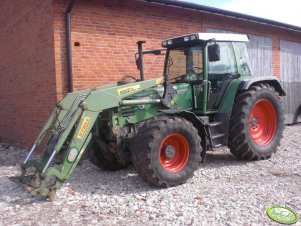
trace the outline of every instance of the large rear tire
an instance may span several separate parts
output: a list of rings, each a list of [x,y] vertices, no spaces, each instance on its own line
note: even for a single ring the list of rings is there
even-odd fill
[[[156,186],[163,187],[175,186],[183,183],[188,179],[193,176],[194,172],[198,167],[201,157],[201,153],[202,149],[201,144],[201,140],[196,129],[192,124],[192,123],[180,117],[174,116],[159,116],[147,121],[142,127],[135,138],[132,150],[132,161],[139,175],[147,182]]]
[[[275,152],[277,147],[280,145],[280,141],[282,137],[284,125],[284,118],[279,95],[272,86],[265,84],[258,84],[251,87],[245,92],[237,94],[233,108],[230,122],[229,137],[229,147],[231,152],[240,159],[251,160],[267,159]]]

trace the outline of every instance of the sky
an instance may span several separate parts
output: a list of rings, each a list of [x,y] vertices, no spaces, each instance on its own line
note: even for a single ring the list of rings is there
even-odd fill
[[[273,20],[289,24],[301,27],[301,0],[181,0],[184,1],[199,4],[227,10],[241,13],[255,16],[259,17]]]

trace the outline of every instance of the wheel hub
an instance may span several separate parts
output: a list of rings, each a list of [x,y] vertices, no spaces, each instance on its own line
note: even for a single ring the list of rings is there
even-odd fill
[[[253,129],[256,129],[257,128],[258,120],[256,117],[252,117],[251,120],[251,125]]]
[[[167,145],[164,150],[165,154],[164,152],[166,158],[171,159],[174,157],[176,152],[174,147],[171,145]]]

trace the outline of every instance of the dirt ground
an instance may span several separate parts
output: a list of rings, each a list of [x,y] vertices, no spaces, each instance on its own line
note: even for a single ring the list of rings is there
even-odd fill
[[[260,161],[239,161],[226,149],[222,149],[215,152],[209,152],[206,162],[195,172],[195,176],[183,185],[166,189],[158,189],[147,184],[139,178],[132,166],[117,172],[108,172],[98,169],[86,160],[82,161],[71,177],[57,193],[56,199],[52,202],[47,202],[38,197],[32,197],[16,184],[10,181],[8,177],[18,175],[20,171],[19,165],[25,154],[25,150],[12,147],[6,149],[5,144],[0,144],[0,225],[137,225],[280,225],[267,218],[266,209],[271,205],[280,205],[290,207],[301,216],[301,124],[286,127],[281,145],[271,159]],[[294,225],[301,225],[300,221]]]

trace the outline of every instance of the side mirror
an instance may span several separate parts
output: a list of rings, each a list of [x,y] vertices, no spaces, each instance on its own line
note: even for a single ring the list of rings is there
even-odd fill
[[[217,43],[213,44],[208,46],[208,50],[209,62],[213,62],[221,60],[220,59],[220,48],[219,44],[215,44]]]

